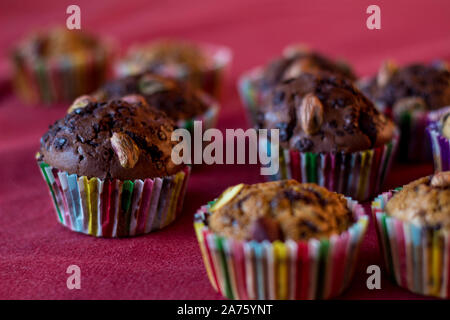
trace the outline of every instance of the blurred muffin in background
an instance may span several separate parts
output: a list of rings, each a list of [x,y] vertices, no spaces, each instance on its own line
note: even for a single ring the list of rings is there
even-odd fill
[[[376,104],[379,109],[392,118],[399,125],[401,132],[401,138],[399,148],[399,155],[402,161],[430,161],[432,156],[425,128],[429,125],[429,112],[450,105],[450,73],[446,64],[441,62],[436,62],[432,64],[415,64],[399,67],[391,61],[386,61],[381,67],[377,75],[367,80],[362,80],[360,86],[363,92]]]
[[[354,81],[356,77],[353,72],[351,67],[343,61],[335,61],[317,52],[310,50],[303,45],[292,45],[285,48],[281,57],[273,60],[266,65],[251,70],[240,77],[238,87],[242,101],[248,113],[248,117],[252,126],[260,127],[260,120],[258,116],[259,111],[264,99],[276,85],[282,82],[299,76],[304,73],[316,73],[325,72]]]
[[[72,100],[78,96],[88,93],[98,88],[105,80],[110,70],[113,52],[113,44],[108,40],[100,40],[94,36],[78,30],[68,30],[61,27],[35,33],[27,37],[14,48],[12,53],[13,79],[17,94],[26,102],[36,104],[40,103],[47,104]]]
[[[139,95],[143,97],[148,104],[164,112],[176,123],[178,128],[185,128],[189,130],[193,129],[193,122],[197,120],[203,122],[203,130],[214,127],[218,116],[219,106],[217,102],[207,94],[200,90],[178,82],[172,79],[163,77],[149,72],[146,72],[141,74],[129,76],[107,82],[98,90],[91,95],[100,101],[105,101],[119,98],[129,95]]]
[[[123,58],[116,64],[115,71],[119,77],[138,74],[144,72],[150,72],[175,79],[187,83],[192,86],[199,88],[216,97],[219,97],[225,71],[231,60],[231,52],[228,48],[216,46],[196,44],[180,40],[170,40],[166,39],[131,47]]]

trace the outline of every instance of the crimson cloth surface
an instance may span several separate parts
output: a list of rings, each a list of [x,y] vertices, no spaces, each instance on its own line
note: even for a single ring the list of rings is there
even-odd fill
[[[64,24],[69,1],[37,1],[5,0],[0,5],[2,15],[0,71],[0,283],[0,299],[220,299],[208,281],[192,225],[193,215],[198,207],[217,196],[228,186],[242,182],[251,183],[263,181],[258,166],[233,165],[217,165],[194,168],[188,188],[183,214],[174,224],[159,232],[130,239],[99,239],[68,231],[56,221],[53,207],[34,159],[40,137],[54,120],[65,115],[67,104],[50,109],[24,106],[10,91],[7,55],[13,43],[31,30],[47,25]],[[278,55],[286,44],[301,41],[333,57],[344,57],[353,63],[359,75],[373,75],[384,58],[393,58],[402,64],[418,60],[428,61],[438,58],[450,59],[450,1],[376,1],[381,9],[381,30],[371,31],[366,28],[366,9],[373,1],[267,1],[263,0],[191,1],[168,1],[160,2],[114,0],[110,1],[79,1],[83,29],[115,37],[122,46],[159,37],[181,37],[196,41],[227,45],[234,51],[234,60],[225,88],[218,126],[220,130],[247,126],[236,88],[236,80],[241,73]],[[383,272],[382,289],[370,291],[366,286],[366,266],[382,263],[373,223],[363,244],[355,277],[349,288],[340,298],[345,299],[413,299],[424,298],[394,286]],[[384,189],[399,186],[433,171],[432,164],[424,165],[395,165]],[[71,263],[81,267],[81,290],[68,290],[66,286],[66,269]]]

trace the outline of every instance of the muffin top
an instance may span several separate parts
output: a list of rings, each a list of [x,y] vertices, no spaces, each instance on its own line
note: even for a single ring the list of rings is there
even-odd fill
[[[159,40],[146,45],[133,47],[127,54],[121,63],[127,65],[130,74],[134,74],[141,73],[146,71],[161,74],[168,75],[175,71],[180,72],[186,76],[197,73],[204,69],[208,64],[207,58],[199,46],[188,42],[173,40]]]
[[[298,77],[301,73],[307,73],[328,72],[348,79],[354,81],[356,78],[351,69],[343,63],[333,61],[317,52],[310,51],[304,48],[289,47],[284,53],[283,57],[274,60],[264,69],[261,84],[264,88],[270,88],[285,80]]]
[[[348,208],[346,199],[341,195],[331,192],[326,189],[315,184],[302,184],[295,180],[285,180],[251,185],[242,184],[229,188],[222,194],[211,208],[212,213],[207,220],[211,230],[223,236],[230,237],[240,240],[272,241],[279,240],[306,240],[312,238],[328,237],[334,234],[339,234],[348,229],[354,220],[351,212]]]
[[[139,75],[129,76],[108,82],[96,92],[92,95],[100,101],[119,98],[126,95],[133,94],[138,94],[143,96],[148,104],[166,113],[172,120],[190,119],[207,111],[208,107],[202,99],[199,92],[184,85],[182,85],[173,80],[150,73],[144,73]]]
[[[294,79],[285,80],[274,88],[266,98],[260,114],[261,126],[268,129],[279,129],[279,136],[282,147],[292,149],[296,149],[302,152],[352,152],[365,150],[383,145],[392,139],[395,128],[393,122],[380,113],[368,99],[347,79],[326,73],[319,73],[313,74],[305,73]]]
[[[386,213],[389,215],[399,219],[405,221],[435,229],[443,229],[450,230],[450,171],[437,173],[434,175],[421,178],[406,185],[389,200],[386,206]]]
[[[79,30],[69,30],[65,28],[55,28],[45,32],[39,32],[33,34],[27,38],[16,48],[15,52],[23,57],[27,57],[31,59],[41,59],[45,60],[55,57],[83,54],[85,52],[89,52],[93,50],[103,50],[96,38],[86,33]]]
[[[428,65],[420,64],[414,64],[406,66],[402,68],[398,68],[391,62],[387,62],[382,65],[377,76],[371,79],[362,89],[372,100],[385,106],[392,107],[394,112],[399,113],[406,109],[411,109],[434,110],[445,106],[450,105],[450,72],[441,64]]]
[[[55,122],[44,135],[41,139],[40,160],[58,169],[73,174],[109,179],[132,180],[172,175],[180,169],[171,160],[171,152],[175,142],[170,142],[173,129],[173,122],[163,113],[147,105],[143,99],[137,103],[134,99],[114,100],[106,102],[98,102],[86,95],[76,100],[65,117]]]

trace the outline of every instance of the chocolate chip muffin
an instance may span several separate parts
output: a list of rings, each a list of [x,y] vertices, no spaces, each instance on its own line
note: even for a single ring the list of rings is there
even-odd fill
[[[353,84],[350,80],[327,73],[305,73],[295,78],[286,80],[276,86],[266,99],[259,115],[261,127],[269,129],[279,129],[279,138],[283,148],[315,153],[328,152],[342,152],[347,153],[379,147],[388,142],[393,138],[395,128],[393,123],[377,110],[371,101],[366,98]]]
[[[337,62],[330,59],[319,53],[300,47],[288,47],[281,58],[276,59],[269,63],[264,69],[261,79],[260,85],[264,88],[271,88],[283,81],[286,80],[298,77],[301,73],[308,73],[327,72],[353,81],[357,78],[353,73],[350,67],[343,63]]]
[[[367,84],[362,86],[363,92],[374,101],[388,108],[393,108],[393,112],[396,113],[411,109],[418,110],[435,110],[445,106],[450,105],[450,73],[444,65],[440,64],[432,64],[428,65],[422,64],[413,64],[399,68],[392,62],[388,61],[383,64],[379,71],[377,76],[371,79]]]
[[[26,38],[13,49],[12,59],[14,71],[14,81],[18,94],[27,102],[38,103],[36,102],[51,103],[65,101],[70,101],[80,95],[85,94],[97,89],[106,78],[108,74],[113,51],[113,46],[110,40],[101,40],[90,34],[77,30],[68,30],[64,28],[56,28],[45,31],[36,32]]]
[[[386,213],[391,216],[401,220],[436,230],[441,229],[450,230],[450,171],[445,171],[434,175],[421,178],[406,185],[389,200],[386,205]]]
[[[108,82],[92,95],[99,101],[105,101],[111,99],[116,99],[128,95],[135,94],[142,95],[148,104],[166,113],[169,117],[175,121],[190,119],[203,114],[207,111],[209,107],[199,91],[181,84],[173,80],[150,73],[143,73],[138,75],[129,76]]]
[[[86,96],[76,100],[65,117],[55,122],[42,137],[40,150],[41,160],[51,166],[72,174],[103,179],[112,179],[129,180],[170,176],[181,169],[171,161],[171,153],[174,143],[170,139],[174,123],[163,113],[147,105],[143,99],[139,102],[130,103],[123,99],[111,100],[107,102],[98,102],[93,98]]]
[[[241,184],[227,189],[219,198],[211,209],[212,214],[209,218],[209,226],[213,232],[239,240],[273,241],[278,240],[306,240],[312,238],[318,238],[328,237],[334,234],[339,234],[348,229],[350,225],[354,222],[351,211],[347,208],[347,200],[341,195],[331,192],[324,188],[314,184],[302,184],[294,180],[275,181],[250,185]]]

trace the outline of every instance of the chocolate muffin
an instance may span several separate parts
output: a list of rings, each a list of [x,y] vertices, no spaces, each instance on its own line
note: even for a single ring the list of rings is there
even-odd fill
[[[77,30],[68,30],[64,28],[56,28],[45,31],[37,32],[27,37],[13,49],[12,59],[14,71],[14,83],[19,95],[28,102],[35,102],[51,103],[65,101],[70,101],[80,95],[85,94],[97,89],[106,78],[110,69],[113,44],[108,40],[101,40],[90,34]]]
[[[304,48],[292,47],[288,47],[285,51],[283,57],[274,60],[265,67],[260,81],[260,85],[265,88],[271,88],[276,85],[285,80],[298,77],[301,73],[308,73],[327,72],[354,81],[356,78],[349,66],[343,63],[337,62],[334,61],[317,52],[311,51]]]
[[[406,185],[389,200],[386,205],[386,212],[387,214],[400,220],[435,230],[441,229],[450,230],[450,171],[445,171],[434,175],[421,178]]]
[[[171,152],[175,142],[170,142],[174,124],[164,113],[149,106],[144,101],[132,103],[122,100],[111,100],[107,102],[98,102],[92,98],[85,96],[76,100],[66,116],[62,119],[56,121],[42,137],[40,150],[41,160],[51,166],[72,174],[103,179],[112,179],[129,180],[170,176],[181,169],[171,161]]]
[[[209,107],[198,91],[188,87],[168,78],[165,78],[148,72],[137,75],[129,76],[108,82],[92,95],[99,101],[105,101],[111,99],[116,99],[126,95],[135,94],[142,95],[148,104],[166,113],[169,117],[175,121],[190,119],[203,114],[207,111]]]
[[[328,237],[334,234],[339,234],[348,229],[350,225],[354,222],[351,211],[347,208],[347,200],[341,195],[331,192],[324,188],[314,184],[302,184],[294,180],[275,181],[250,185],[241,184],[227,189],[219,198],[211,209],[212,214],[209,218],[209,226],[214,233],[239,240],[273,241],[278,240],[306,240],[312,238],[318,238]]]
[[[445,106],[450,105],[450,73],[446,67],[442,64],[432,64],[428,65],[422,64],[413,64],[400,68],[391,62],[385,62],[380,69],[377,76],[368,81],[362,88],[363,92],[375,102],[388,109],[393,108],[393,113],[400,113],[406,109],[435,110]]]
[[[393,138],[395,128],[393,123],[377,110],[371,101],[366,98],[353,84],[350,80],[327,73],[305,73],[295,78],[286,80],[275,87],[266,99],[259,115],[261,127],[269,129],[279,129],[279,138],[283,148],[315,153],[326,152],[342,152],[347,153],[379,147],[388,142]]]

